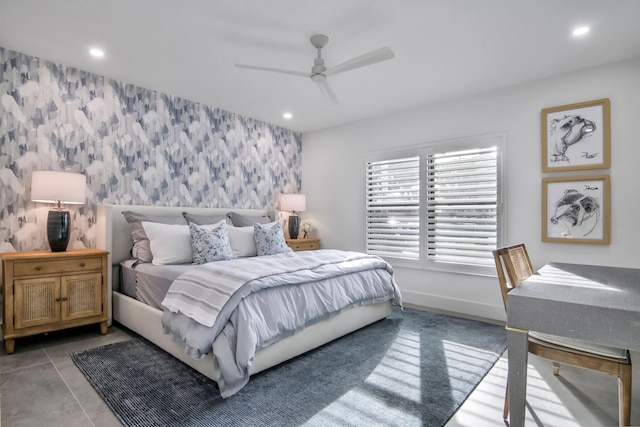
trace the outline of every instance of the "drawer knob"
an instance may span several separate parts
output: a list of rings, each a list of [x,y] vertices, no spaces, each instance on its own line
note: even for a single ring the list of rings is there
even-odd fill
[[[84,267],[85,266],[85,262],[81,262],[80,265],[80,267]]]
[[[67,297],[63,297],[62,300],[63,301],[67,301],[68,298]]]
[[[40,266],[36,266],[35,269],[39,271],[40,270],[43,268]]]
[[[58,302],[62,299],[59,298],[56,298],[55,301]]]

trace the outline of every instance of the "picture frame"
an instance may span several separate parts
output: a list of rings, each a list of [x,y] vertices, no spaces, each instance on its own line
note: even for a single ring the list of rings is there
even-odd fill
[[[610,243],[610,179],[608,175],[595,175],[593,176],[579,176],[546,178],[542,180],[542,242],[599,244],[606,245]]]
[[[542,172],[569,171],[597,169],[608,169],[610,165],[610,100],[607,98],[541,109],[542,161]]]

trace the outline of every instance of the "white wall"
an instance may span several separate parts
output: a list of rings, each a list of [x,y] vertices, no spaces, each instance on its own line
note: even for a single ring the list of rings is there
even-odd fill
[[[640,58],[516,86],[468,98],[416,108],[373,119],[303,135],[302,152],[302,190],[307,196],[307,210],[302,216],[315,224],[314,235],[322,238],[322,247],[364,251],[364,156],[372,152],[461,137],[493,133],[506,133],[505,164],[506,205],[504,213],[507,221],[506,232],[501,245],[525,242],[535,268],[549,261],[601,264],[640,268],[640,250],[637,246],[639,235],[640,192],[637,187],[640,183]],[[585,174],[609,173],[611,178],[611,245],[541,243],[541,177],[566,176],[570,173],[541,174],[540,112],[543,108],[608,97],[611,101],[611,169],[590,171]],[[396,268],[396,277],[406,302],[439,309],[502,320],[504,315],[497,279],[459,274],[431,272],[416,269]]]

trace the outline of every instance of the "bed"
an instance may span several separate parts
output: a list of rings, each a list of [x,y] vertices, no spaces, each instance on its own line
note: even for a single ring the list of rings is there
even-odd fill
[[[97,211],[96,226],[97,238],[97,247],[110,252],[109,261],[112,268],[109,273],[108,290],[113,296],[109,309],[109,317],[135,332],[208,377],[214,379],[218,377],[211,352],[201,359],[195,359],[185,353],[185,348],[164,331],[162,324],[163,310],[126,295],[121,287],[121,265],[131,258],[131,249],[133,242],[129,225],[122,213],[126,211],[133,211],[148,215],[181,215],[184,211],[194,215],[224,215],[231,209],[163,207],[124,205],[99,205]],[[392,313],[392,300],[381,302],[354,306],[324,320],[319,321],[257,352],[249,369],[250,376],[260,372],[386,317]],[[267,216],[273,221],[277,215],[273,211],[233,209],[237,214],[253,216]]]

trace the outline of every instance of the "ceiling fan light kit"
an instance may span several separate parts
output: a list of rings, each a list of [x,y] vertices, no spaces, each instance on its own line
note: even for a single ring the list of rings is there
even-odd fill
[[[334,104],[338,104],[339,102],[337,97],[327,82],[327,76],[334,75],[370,65],[396,57],[391,49],[387,47],[383,47],[348,60],[330,68],[327,68],[322,57],[322,50],[330,40],[326,35],[318,34],[312,36],[310,39],[311,44],[317,49],[317,54],[310,72],[304,72],[267,67],[239,64],[234,64],[238,68],[242,68],[273,72],[309,78],[318,85],[320,89],[330,100]]]

